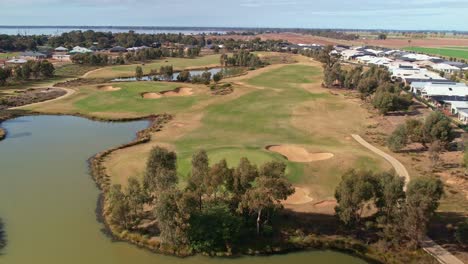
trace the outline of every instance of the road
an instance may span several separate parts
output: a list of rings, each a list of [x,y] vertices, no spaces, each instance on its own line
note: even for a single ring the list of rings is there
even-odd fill
[[[387,160],[393,167],[398,175],[405,178],[405,184],[404,189],[406,192],[406,187],[410,180],[410,177],[408,172],[403,164],[395,158],[367,142],[361,136],[354,134],[350,135],[359,143],[368,149]],[[449,252],[436,243],[427,236],[421,243],[423,250],[436,258],[440,263],[447,264],[465,264]]]

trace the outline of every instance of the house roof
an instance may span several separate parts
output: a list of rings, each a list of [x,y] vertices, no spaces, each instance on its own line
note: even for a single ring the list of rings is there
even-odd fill
[[[76,46],[69,52],[72,53],[89,53],[93,51],[91,50],[83,47],[77,46]]]
[[[438,70],[459,70],[460,68],[444,63],[439,63],[434,65],[431,67]]]
[[[68,51],[68,49],[62,46],[55,48],[55,51],[62,51],[65,52],[63,51]]]
[[[6,61],[7,63],[22,64],[27,62],[27,60],[21,59],[14,59]]]
[[[427,83],[427,85],[422,89],[422,93],[428,96],[462,96],[460,97],[468,96],[468,87],[466,84],[462,83]]]
[[[108,51],[115,52],[123,52],[127,51],[127,49],[123,47],[119,46],[116,46],[112,48]]]
[[[38,52],[31,51],[27,51],[22,53],[21,52],[20,56],[31,57],[46,57],[46,55],[42,53]]]

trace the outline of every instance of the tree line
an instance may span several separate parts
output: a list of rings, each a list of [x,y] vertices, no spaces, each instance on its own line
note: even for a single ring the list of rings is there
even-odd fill
[[[180,188],[176,163],[178,158],[175,153],[156,146],[150,154],[142,181],[130,177],[126,189],[119,185],[112,185],[107,198],[109,203],[110,222],[122,230],[129,230],[143,234],[159,236],[164,244],[177,247],[188,247],[197,252],[220,252],[235,251],[244,243],[253,239],[268,236],[273,234],[272,216],[282,208],[281,202],[295,191],[285,176],[286,164],[278,162],[267,162],[259,168],[246,158],[241,158],[237,167],[231,168],[224,159],[210,166],[206,151],[201,150],[192,155],[191,170],[187,179],[187,186]],[[141,229],[142,219],[154,221],[155,225]]]
[[[145,62],[149,60],[154,60],[163,58],[167,57],[192,58],[199,56],[201,49],[198,47],[194,47],[186,49],[182,48],[175,49],[161,48],[150,48],[139,50],[135,52],[128,52],[124,54],[122,53],[115,57],[109,56],[106,54],[93,53],[77,54],[71,56],[71,61],[76,64],[89,65],[106,65],[110,64],[119,65],[136,62]]]
[[[412,249],[418,247],[426,234],[429,222],[438,206],[443,193],[443,184],[440,180],[433,177],[418,177],[410,181],[405,192],[405,180],[390,172],[380,173],[374,173],[367,171],[359,171],[351,170],[343,175],[341,181],[336,189],[335,196],[338,204],[335,209],[337,215],[344,225],[351,230],[358,236],[362,236],[366,233],[377,234],[380,243],[386,248],[398,249],[406,247]]]
[[[231,56],[226,55],[228,54],[222,54],[220,58],[220,64],[227,67],[229,66],[248,67],[252,69],[253,69],[265,66],[265,63],[255,54],[247,50],[241,50],[236,52]]]
[[[26,81],[33,79],[35,80],[52,78],[54,75],[55,69],[52,63],[46,60],[41,60],[37,61],[29,61],[24,64],[11,67],[0,68],[0,86],[8,85],[12,83]]]
[[[360,92],[362,98],[371,102],[373,106],[383,114],[391,112],[408,110],[412,103],[412,95],[403,91],[401,83],[392,83],[390,74],[387,69],[372,64],[367,70],[360,66],[353,67],[349,70],[343,70],[338,57],[331,54],[333,47],[329,46],[322,50],[305,54],[313,57],[322,62],[324,73],[324,78],[323,85],[326,87],[337,87],[341,88],[354,89]]]
[[[442,145],[440,147],[447,147],[451,141],[455,138],[455,135],[450,121],[441,111],[433,111],[424,120],[414,119],[412,118],[406,119],[405,123],[398,126],[388,138],[387,143],[389,148],[393,151],[399,151],[409,144],[412,143],[421,143],[426,149],[428,144]]]

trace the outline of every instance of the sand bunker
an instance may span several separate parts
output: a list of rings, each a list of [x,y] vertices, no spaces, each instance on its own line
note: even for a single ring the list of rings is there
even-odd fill
[[[148,99],[157,99],[162,97],[163,96],[159,93],[151,92],[147,93],[143,93],[142,96],[143,98]]]
[[[176,88],[176,89],[168,91],[164,91],[160,93],[164,96],[172,97],[170,96],[186,96],[194,94],[192,88]]]
[[[98,86],[97,88],[102,91],[116,91],[122,89],[118,87],[114,87],[110,85],[101,85],[103,86]]]
[[[193,94],[193,92],[192,88],[177,88],[173,90],[158,92],[160,93],[154,92],[147,92],[142,94],[141,96],[146,99],[157,99],[163,97],[167,97],[184,96],[188,96]]]
[[[267,146],[267,150],[278,153],[282,155],[289,160],[295,162],[310,162],[330,159],[335,155],[331,153],[310,153],[305,149],[301,147],[297,146],[289,145],[275,145],[273,146]]]
[[[295,193],[289,196],[283,203],[284,204],[286,204],[295,205],[308,203],[313,201],[313,198],[309,196],[310,193],[308,189],[299,187],[295,187]]]

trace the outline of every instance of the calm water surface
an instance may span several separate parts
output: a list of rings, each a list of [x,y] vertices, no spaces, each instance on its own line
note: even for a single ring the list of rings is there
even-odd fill
[[[0,263],[11,264],[144,264],[156,263],[180,264],[224,263],[243,264],[251,263],[258,264],[295,263],[361,264],[366,262],[354,257],[330,251],[315,251],[268,257],[246,257],[234,259],[212,259],[200,256],[183,259],[153,254],[122,242],[113,242],[100,231],[104,226],[97,221],[95,212],[98,190],[89,174],[86,160],[94,154],[106,149],[129,141],[135,136],[135,132],[145,127],[147,123],[143,121],[126,123],[104,123],[71,116],[29,116],[6,121],[2,125],[8,132],[8,137],[0,143],[0,217],[4,220],[7,237],[7,247],[2,250],[0,257]]]

